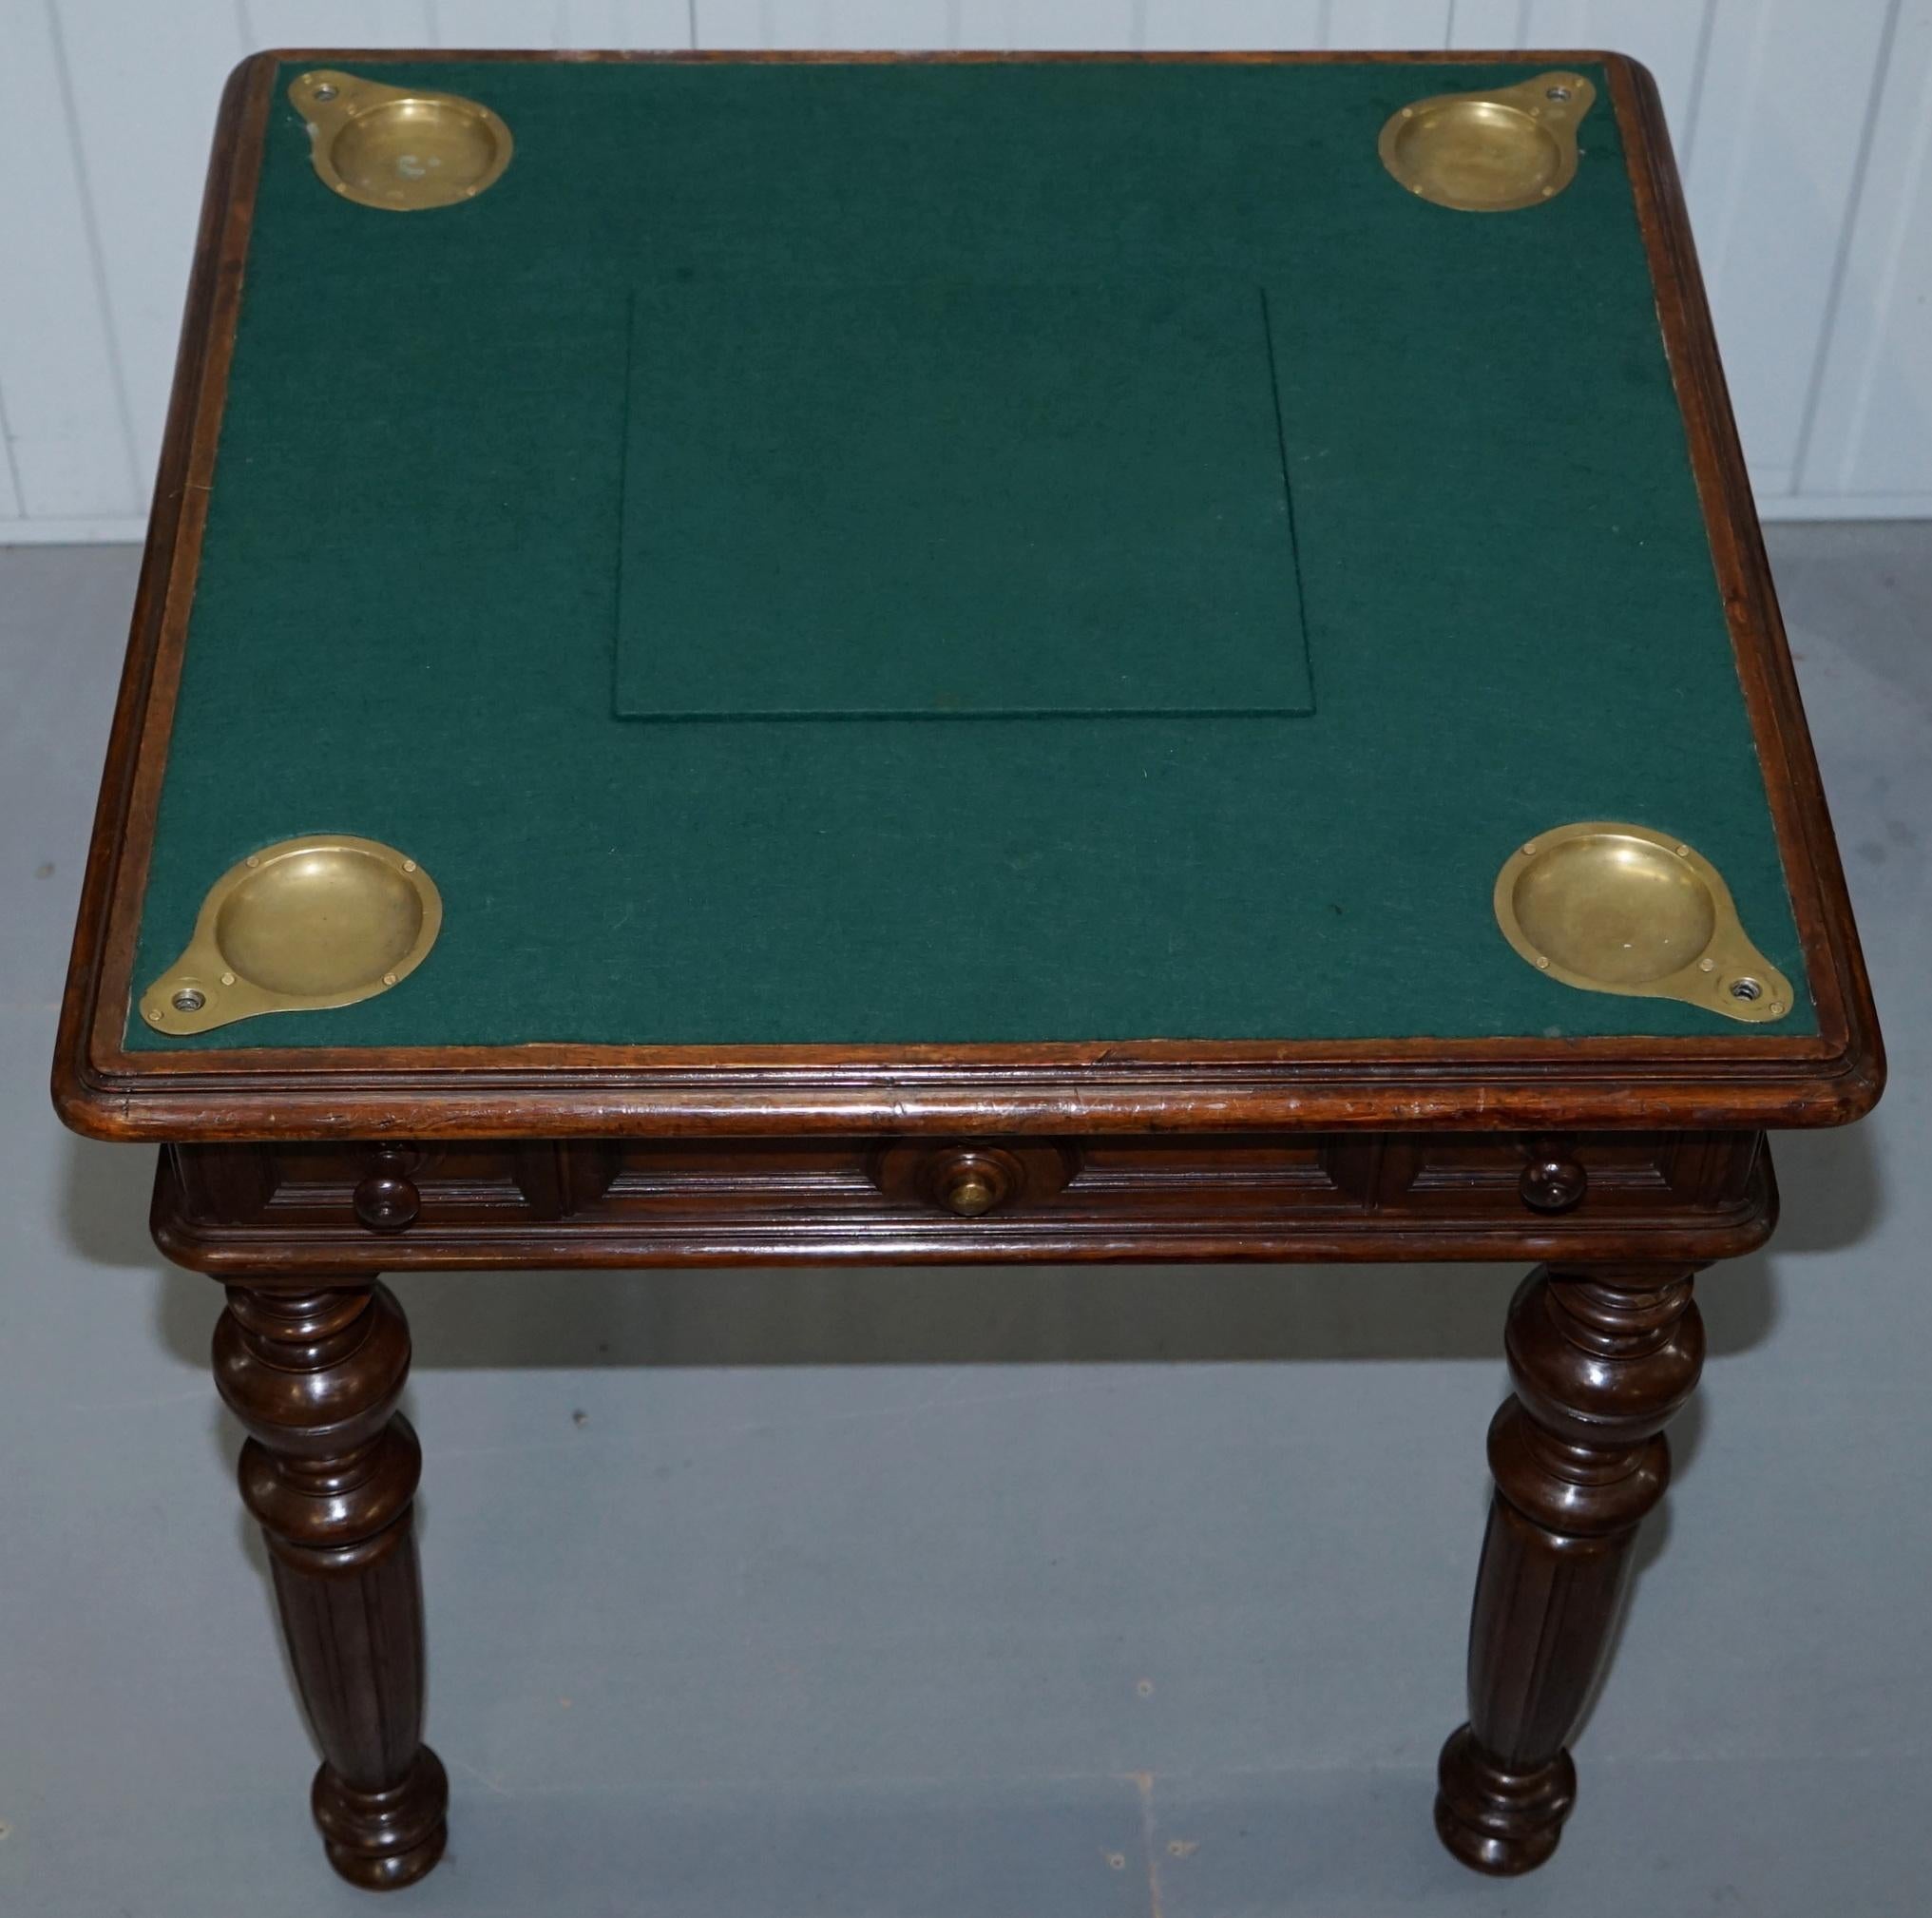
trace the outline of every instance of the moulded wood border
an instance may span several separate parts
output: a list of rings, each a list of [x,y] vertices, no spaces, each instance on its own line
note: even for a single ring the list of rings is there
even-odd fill
[[[1868,1111],[1884,1085],[1883,1047],[1827,812],[1757,525],[1655,85],[1627,55],[1572,49],[1140,54],[604,53],[295,48],[251,55],[231,75],[219,119],[148,538],[86,870],[54,1063],[53,1098],[66,1122],[96,1138],[173,1140],[354,1136],[503,1138],[841,1130],[988,1134],[1261,1128],[1752,1127],[1840,1123]],[[1023,1045],[277,1048],[130,1054],[123,1045],[138,926],[239,311],[260,158],[279,64],[322,59],[348,66],[465,59],[867,62],[1091,60],[1603,64],[1626,150],[1661,322],[1821,1029],[1815,1037],[1227,1042],[1165,1039]]]
[[[150,1236],[170,1262],[232,1282],[296,1287],[320,1275],[377,1275],[423,1271],[565,1271],[722,1266],[1079,1263],[1382,1263],[1425,1259],[1433,1263],[1705,1264],[1755,1252],[1769,1239],[1776,1218],[1775,1188],[1768,1167],[1755,1176],[1746,1201],[1707,1221],[1623,1219],[1593,1231],[1482,1219],[1275,1221],[1027,1218],[986,1222],[777,1208],[707,1223],[576,1217],[551,1225],[412,1232],[404,1239],[379,1237],[351,1224],[321,1228],[280,1221],[211,1227],[185,1212],[178,1179],[163,1154],[150,1208]]]
[[[191,1143],[162,1152],[150,1224],[158,1245],[177,1263],[258,1284],[300,1286],[305,1274],[655,1265],[987,1261],[1523,1259],[1559,1263],[1708,1262],[1757,1249],[1775,1226],[1778,1189],[1762,1133],[1594,1132],[1560,1138],[1463,1133],[1347,1135],[1300,1132],[1288,1135],[1138,1135],[1051,1141],[810,1138],[453,1142],[446,1155],[428,1142]],[[1005,1163],[996,1204],[983,1215],[957,1216],[939,1195],[966,1154]],[[1535,1173],[1555,1161],[1572,1197],[1545,1205]]]

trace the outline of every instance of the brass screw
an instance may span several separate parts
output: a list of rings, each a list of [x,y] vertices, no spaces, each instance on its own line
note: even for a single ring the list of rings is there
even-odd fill
[[[393,986],[396,982],[397,976],[393,971],[383,974],[382,983],[386,986]]]

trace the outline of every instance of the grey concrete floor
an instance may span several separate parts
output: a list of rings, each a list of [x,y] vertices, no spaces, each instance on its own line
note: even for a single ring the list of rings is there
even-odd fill
[[[1932,1186],[1923,1166],[1928,1057],[1926,834],[1932,816],[1932,527],[1775,528],[1775,557],[1890,1044],[1893,1087],[1871,1123],[1779,1145],[1787,1221],[1769,1253],[1712,1274],[1702,1290],[1713,1350],[1705,1391],[1679,1426],[1680,1481],[1651,1533],[1615,1672],[1579,1746],[1583,1795],[1557,1861],[1529,1882],[1487,1884],[1446,1860],[1429,1832],[1432,1756],[1460,1712],[1462,1641],[1485,1493],[1482,1433],[1503,1383],[1497,1339],[1513,1272],[1482,1268],[448,1276],[404,1283],[419,1356],[410,1402],[429,1450],[422,1510],[432,1646],[430,1729],[455,1784],[449,1861],[400,1905],[414,1913],[941,1918],[1236,1918],[1236,1914],[1922,1913],[1932,1902],[1932,1550],[1926,1514]],[[136,561],[125,549],[0,551],[0,1170],[10,1251],[0,1294],[0,1908],[10,1914],[324,1914],[368,1908],[326,1872],[304,1807],[312,1757],[296,1717],[203,1360],[217,1294],[159,1261],[144,1234],[150,1155],[64,1136],[44,1093],[54,1014]]]

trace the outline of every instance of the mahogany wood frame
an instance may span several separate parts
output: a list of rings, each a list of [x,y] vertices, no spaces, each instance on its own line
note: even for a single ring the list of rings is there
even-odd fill
[[[231,79],[218,128],[169,423],[58,1036],[52,1089],[63,1119],[92,1137],[163,1142],[153,1233],[167,1255],[229,1285],[215,1352],[218,1386],[247,1429],[241,1493],[264,1529],[298,1686],[324,1755],[313,1802],[335,1868],[372,1889],[411,1883],[441,1855],[447,1780],[422,1737],[422,1616],[410,1512],[421,1454],[396,1406],[410,1360],[407,1325],[377,1275],[406,1269],[855,1260],[1521,1258],[1540,1262],[1512,1306],[1505,1338],[1516,1391],[1490,1432],[1496,1495],[1471,1625],[1469,1720],[1444,1748],[1436,1823],[1451,1851],[1482,1870],[1526,1870],[1553,1851],[1576,1788],[1566,1745],[1605,1656],[1636,1528],[1669,1475],[1662,1427],[1693,1390],[1702,1352],[1691,1275],[1763,1242],[1777,1214],[1765,1129],[1846,1122],[1870,1108],[1884,1084],[1882,1046],[1842,873],[1747,486],[1655,86],[1617,54],[1241,55],[1164,58],[1602,61],[1627,149],[1664,333],[1820,1023],[1817,1037],[1238,1043],[1159,1040],[1044,1045],[276,1049],[131,1054],[123,1045],[138,924],[246,260],[257,169],[278,61],[548,57],[318,50],[254,56]]]

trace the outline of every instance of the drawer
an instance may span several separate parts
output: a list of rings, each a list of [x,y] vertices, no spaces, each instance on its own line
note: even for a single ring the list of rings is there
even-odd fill
[[[174,1147],[165,1154],[156,1200],[155,1236],[173,1258],[211,1270],[273,1266],[297,1270],[944,1259],[1537,1257],[1716,1257],[1750,1248],[1768,1234],[1775,1209],[1769,1163],[1759,1134],[1616,1133],[1556,1137],[1500,1134],[1110,1136],[1048,1139],[773,1139]]]

